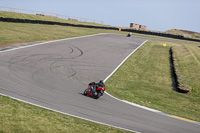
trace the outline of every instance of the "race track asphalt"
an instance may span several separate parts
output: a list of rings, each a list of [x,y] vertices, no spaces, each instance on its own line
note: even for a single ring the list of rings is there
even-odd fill
[[[111,97],[105,94],[104,96],[97,100],[81,95],[85,88],[86,90],[88,82],[103,80],[136,48],[145,41],[145,39],[132,37],[128,38],[124,35],[110,34],[99,34],[99,35],[70,39],[47,43],[40,45],[10,51],[0,52],[0,93],[28,102],[69,114],[99,122],[133,131],[147,133],[200,133],[200,125],[176,119],[127,104]]]

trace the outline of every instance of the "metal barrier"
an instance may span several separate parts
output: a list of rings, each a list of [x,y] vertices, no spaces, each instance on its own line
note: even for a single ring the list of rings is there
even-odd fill
[[[72,20],[76,20],[82,22],[89,22],[101,24],[104,24],[104,22],[99,20],[84,18],[75,17],[71,16],[67,16],[53,13],[42,12],[38,11],[28,10],[13,8],[8,7],[4,7],[0,6],[0,11],[5,11],[10,12],[21,13],[28,14],[37,15],[35,14],[39,15],[43,15],[52,17],[56,17],[61,19]]]

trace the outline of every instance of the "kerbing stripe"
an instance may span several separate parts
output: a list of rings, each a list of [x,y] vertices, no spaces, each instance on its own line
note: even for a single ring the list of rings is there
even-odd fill
[[[198,121],[193,121],[188,119],[177,116],[171,115],[167,115],[170,117],[175,118],[180,120],[187,121],[193,123],[195,123],[200,125],[200,123],[196,122]]]

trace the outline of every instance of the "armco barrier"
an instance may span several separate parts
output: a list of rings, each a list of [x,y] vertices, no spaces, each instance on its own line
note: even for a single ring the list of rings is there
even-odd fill
[[[5,22],[22,23],[40,24],[55,25],[67,26],[78,27],[89,28],[106,29],[115,30],[119,30],[119,28],[115,27],[109,27],[99,26],[85,25],[77,24],[79,25],[75,24],[65,23],[49,21],[37,20],[21,19],[10,18],[6,18],[0,17],[0,21]],[[179,35],[175,35],[163,33],[160,33],[148,31],[143,31],[131,29],[121,29],[121,31],[131,32],[143,34],[159,36],[172,38],[186,40],[200,42],[200,40],[196,39],[189,38],[185,38],[184,36]]]

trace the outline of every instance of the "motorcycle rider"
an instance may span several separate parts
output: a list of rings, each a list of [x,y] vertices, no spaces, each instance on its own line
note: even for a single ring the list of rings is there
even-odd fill
[[[96,90],[98,87],[104,87],[105,89],[105,85],[103,81],[101,80],[100,79],[99,83],[92,82],[90,83],[92,91],[92,94],[97,95]]]
[[[131,31],[127,36],[128,37],[130,37],[132,35]]]

